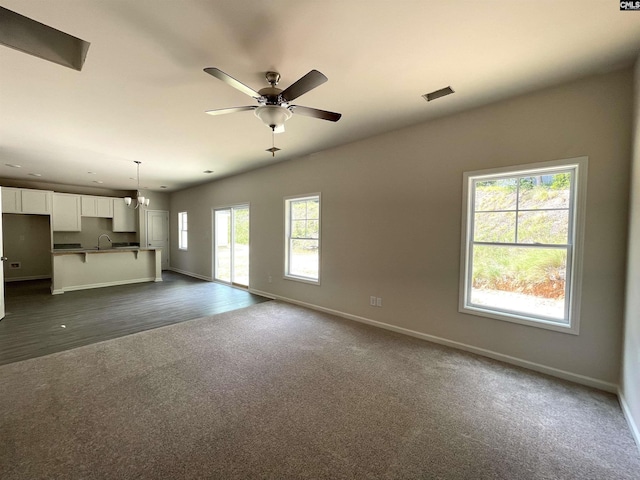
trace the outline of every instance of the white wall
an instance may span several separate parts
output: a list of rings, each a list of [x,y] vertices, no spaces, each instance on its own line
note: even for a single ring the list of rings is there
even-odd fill
[[[593,77],[408,128],[172,194],[171,213],[172,268],[211,278],[212,207],[249,201],[251,207],[251,288],[261,291],[453,341],[594,379],[604,387],[615,388],[619,380],[623,313],[631,135],[632,70],[626,70]],[[581,332],[577,336],[458,313],[458,299],[463,171],[537,162],[588,155],[589,161]],[[322,192],[322,245],[321,286],[283,280],[283,196]],[[177,251],[177,211],[189,212],[189,251]],[[369,307],[369,295],[382,296],[384,308]]]
[[[640,449],[640,55],[635,66],[635,80],[634,125],[629,226],[629,245],[626,296],[625,327],[623,359],[623,367],[620,392],[623,406]]]

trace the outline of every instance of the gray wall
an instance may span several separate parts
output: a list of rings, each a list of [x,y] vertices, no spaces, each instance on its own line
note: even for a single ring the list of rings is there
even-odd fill
[[[632,164],[630,212],[629,221],[629,245],[627,279],[623,368],[620,391],[626,413],[635,435],[636,441],[640,447],[640,55],[635,68],[634,134]]]
[[[51,277],[52,266],[51,261],[51,240],[50,217],[45,215],[2,214],[4,255],[9,261],[3,262],[4,276],[6,281],[15,280],[21,280]],[[19,262],[21,265],[19,269],[10,269],[11,262]]]
[[[172,194],[171,219],[172,268],[207,278],[212,277],[212,207],[249,201],[251,208],[251,289],[442,339],[502,358],[614,390],[619,382],[623,316],[631,138],[633,72],[629,69],[574,82],[354,143]],[[578,336],[458,313],[462,189],[463,171],[531,163],[588,155],[589,159],[581,330]],[[284,241],[283,196],[322,192],[322,237],[321,286],[310,285],[283,279]],[[177,212],[189,212],[189,251],[177,250]],[[371,294],[383,298],[383,308],[368,306]]]

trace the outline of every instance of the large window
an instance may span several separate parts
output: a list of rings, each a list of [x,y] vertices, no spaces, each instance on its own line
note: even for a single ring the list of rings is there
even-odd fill
[[[285,199],[285,211],[286,227],[285,240],[286,244],[285,259],[285,278],[307,281],[313,283],[319,283],[320,277],[319,267],[320,263],[320,194],[301,197],[294,197]]]
[[[465,210],[463,220],[463,236],[460,310],[463,312],[578,334],[579,290],[583,220],[587,159],[580,158],[498,170],[464,173]]]
[[[188,244],[188,217],[187,212],[178,212],[178,227],[179,231],[178,244],[178,248],[181,250],[187,250]]]

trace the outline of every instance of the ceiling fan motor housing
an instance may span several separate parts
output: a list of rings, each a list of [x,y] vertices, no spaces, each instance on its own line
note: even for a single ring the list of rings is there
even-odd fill
[[[279,105],[286,102],[281,96],[282,90],[278,88],[271,86],[273,87],[266,87],[259,90],[258,93],[262,96],[258,101],[265,104],[270,105]]]

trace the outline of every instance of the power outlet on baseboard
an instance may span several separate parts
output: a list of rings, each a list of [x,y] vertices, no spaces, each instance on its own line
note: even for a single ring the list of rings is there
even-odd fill
[[[21,262],[10,262],[9,267],[11,269],[21,269]]]

